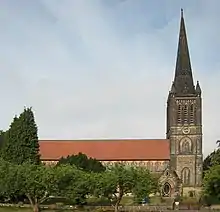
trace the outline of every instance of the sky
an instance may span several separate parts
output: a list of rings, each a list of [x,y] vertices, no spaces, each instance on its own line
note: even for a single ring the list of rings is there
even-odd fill
[[[174,75],[180,19],[180,9],[183,7],[194,78],[195,83],[198,79],[202,88],[203,106],[203,147],[205,156],[216,147],[216,140],[220,139],[220,129],[218,123],[220,116],[220,95],[218,91],[220,87],[220,44],[219,11],[220,1],[216,0],[163,0],[113,0],[109,1],[99,0],[90,1],[86,0],[18,0],[1,0],[0,15],[0,87],[1,103],[0,128],[4,130],[8,128],[14,116],[22,112],[25,107],[33,107],[39,131],[39,139],[79,139],[112,138],[165,138],[166,118],[166,103],[168,94]]]

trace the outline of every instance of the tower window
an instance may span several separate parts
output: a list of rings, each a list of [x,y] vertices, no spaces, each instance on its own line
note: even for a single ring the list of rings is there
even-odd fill
[[[180,105],[178,105],[178,112],[177,117],[177,121],[180,125],[182,122],[182,106]]]
[[[195,105],[191,104],[190,109],[190,122],[191,124],[195,123],[196,116],[196,112]]]
[[[184,109],[183,114],[184,112],[184,123],[188,123],[188,105],[186,105],[188,104],[184,105]]]
[[[181,175],[182,183],[185,185],[189,185],[190,183],[190,169],[186,167],[184,168],[183,169],[181,173]]]

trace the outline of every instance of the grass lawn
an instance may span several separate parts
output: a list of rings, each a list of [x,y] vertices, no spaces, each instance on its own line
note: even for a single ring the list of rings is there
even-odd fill
[[[25,209],[21,208],[23,209],[18,208],[4,207],[0,207],[0,212],[31,212],[33,211],[29,209]]]
[[[4,207],[0,207],[0,212],[32,212],[34,211],[30,209],[20,208],[16,208]],[[53,212],[56,210],[42,210],[42,212]],[[65,212],[65,210],[59,210],[61,211],[57,210],[55,211],[58,212],[62,212],[60,211]],[[70,211],[69,209],[68,211]]]
[[[88,205],[92,206],[93,205],[101,205],[103,206],[112,205],[112,204],[108,199],[104,198],[99,199],[94,197],[95,198],[89,198],[88,201]],[[45,205],[51,205],[51,206],[56,204],[67,205],[71,204],[71,201],[68,200],[64,198],[52,198],[42,204]],[[31,212],[34,211],[30,208],[25,208],[7,207],[0,207],[0,212]],[[121,201],[121,205],[127,206],[131,205],[135,205],[138,203],[135,203],[133,197],[128,196],[124,196]],[[155,205],[161,205],[161,198],[159,197],[152,197],[150,200],[150,204]],[[45,212],[54,212],[55,210],[49,210],[47,210],[46,209],[41,211]],[[57,210],[56,211],[56,212],[60,212],[71,211],[69,210]]]

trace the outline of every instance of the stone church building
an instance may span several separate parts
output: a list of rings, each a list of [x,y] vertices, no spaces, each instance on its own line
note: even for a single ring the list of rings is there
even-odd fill
[[[192,190],[196,190],[201,187],[202,177],[202,163],[203,159],[202,150],[202,108],[201,89],[198,81],[194,84],[187,39],[186,31],[183,14],[181,10],[181,16],[179,38],[174,80],[168,95],[167,104],[167,122],[166,139],[136,139],[102,140],[40,140],[40,148],[41,160],[47,163],[54,163],[63,157],[81,152],[85,154],[89,157],[95,158],[105,164],[109,163],[120,162],[142,166],[146,166],[150,171],[160,173],[160,180],[162,192],[164,196],[171,196],[178,192],[187,192]]]

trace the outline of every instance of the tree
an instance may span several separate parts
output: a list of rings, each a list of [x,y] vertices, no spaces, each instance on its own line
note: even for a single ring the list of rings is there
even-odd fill
[[[21,164],[23,165],[18,165],[7,162],[1,160],[0,169],[1,178],[0,179],[0,188],[2,195],[9,198],[16,194],[25,195],[29,201],[32,207],[34,212],[38,212],[40,204],[49,197],[49,195],[56,193],[58,191],[56,186],[58,179],[55,173],[55,169],[41,165],[37,165],[26,163]]]
[[[0,150],[2,148],[4,140],[5,132],[2,130],[0,130]]]
[[[11,197],[17,195],[17,191],[20,190],[16,188],[15,189],[14,184],[17,178],[17,168],[14,164],[10,164],[10,163],[5,161],[1,159],[0,160],[0,177],[1,175],[0,182],[0,192],[1,196],[5,198],[6,199],[11,199]]]
[[[16,194],[20,195],[24,194],[29,201],[32,207],[34,212],[39,212],[40,208],[40,205],[52,195],[57,196],[61,194],[64,197],[71,197],[75,200],[80,199],[83,187],[85,193],[85,185],[87,184],[82,185],[83,181],[82,180],[81,175],[77,174],[81,172],[74,167],[69,165],[65,165],[57,167],[55,166],[35,165],[37,164],[24,163],[20,165],[14,164],[4,161],[1,158],[0,163],[0,176],[1,174],[0,183],[0,194],[5,197],[10,198]],[[86,182],[86,178],[82,179]]]
[[[220,165],[214,165],[216,166],[212,166],[205,174],[203,181],[203,192],[205,197],[209,197],[216,198],[219,200],[220,200]]]
[[[52,195],[57,194],[58,192],[57,184],[59,180],[59,175],[55,172],[58,170],[56,170],[52,167],[48,167],[41,165],[37,165],[26,163],[21,164],[23,165],[18,165],[18,176],[19,181],[17,184],[21,192],[21,194],[25,194],[29,201],[34,211],[34,212],[38,212],[40,204],[41,204]],[[16,189],[16,184],[15,187]]]
[[[93,158],[89,158],[84,154],[80,153],[77,155],[68,156],[67,158],[61,158],[58,163],[57,165],[66,164],[74,165],[78,168],[83,170],[87,172],[101,172],[105,171],[105,167],[103,166],[101,162]]]
[[[203,173],[204,171],[203,175],[204,177],[204,173],[208,170],[209,170],[212,165],[212,159],[215,153],[215,151],[214,151],[206,157],[203,162]]]
[[[154,192],[156,188],[154,180],[147,169],[140,167],[134,167],[125,165],[121,163],[117,163],[110,167],[103,173],[94,174],[93,180],[94,190],[94,195],[100,197],[100,196],[107,197],[115,202],[115,212],[117,212],[118,208],[123,196],[128,193],[133,193],[136,197],[141,198],[148,196],[150,193]]]
[[[10,126],[9,130],[5,133],[3,145],[1,153],[2,158],[7,161],[17,164],[21,164],[28,161],[29,163],[39,164],[40,162],[39,148],[38,137],[38,132],[33,112],[31,108],[25,108],[18,118],[16,116]]]
[[[219,149],[220,145],[220,140],[217,140],[216,143]]]
[[[112,201],[112,200],[114,201],[116,200],[114,196],[116,194],[117,194],[117,176],[109,169],[102,173],[91,173],[91,177],[92,193],[95,197],[105,197]]]
[[[156,176],[150,174],[149,170],[144,167],[135,167],[133,170],[134,179],[135,183],[132,192],[134,195],[137,201],[140,202],[144,198],[148,197],[150,193],[156,193],[158,190],[158,180]]]
[[[219,144],[220,146],[220,140],[217,140],[216,142],[218,149],[216,150],[215,150],[208,155],[205,159],[203,163],[203,173],[204,171],[203,175],[204,177],[205,172],[211,168],[212,166],[216,165],[220,165],[220,150],[219,146],[220,148]]]
[[[220,149],[217,149],[216,152],[215,150],[213,154],[211,154],[211,164],[209,165],[213,166],[216,165],[220,165]]]
[[[73,204],[80,206],[85,205],[87,202],[87,197],[91,192],[93,187],[91,183],[91,173],[90,173],[80,170],[74,166],[70,165],[67,165],[72,168],[72,173],[68,174],[65,174],[65,177],[61,179],[58,185],[60,193],[59,195],[63,197],[65,197],[71,200]]]
[[[13,133],[15,130],[17,126],[18,120],[17,116],[15,116],[11,124],[10,125],[9,130],[6,132],[2,138],[3,144],[2,142],[1,151],[1,156],[4,160],[9,161],[17,157],[17,153],[15,153],[16,148],[16,143],[13,145],[11,141],[12,141]]]

